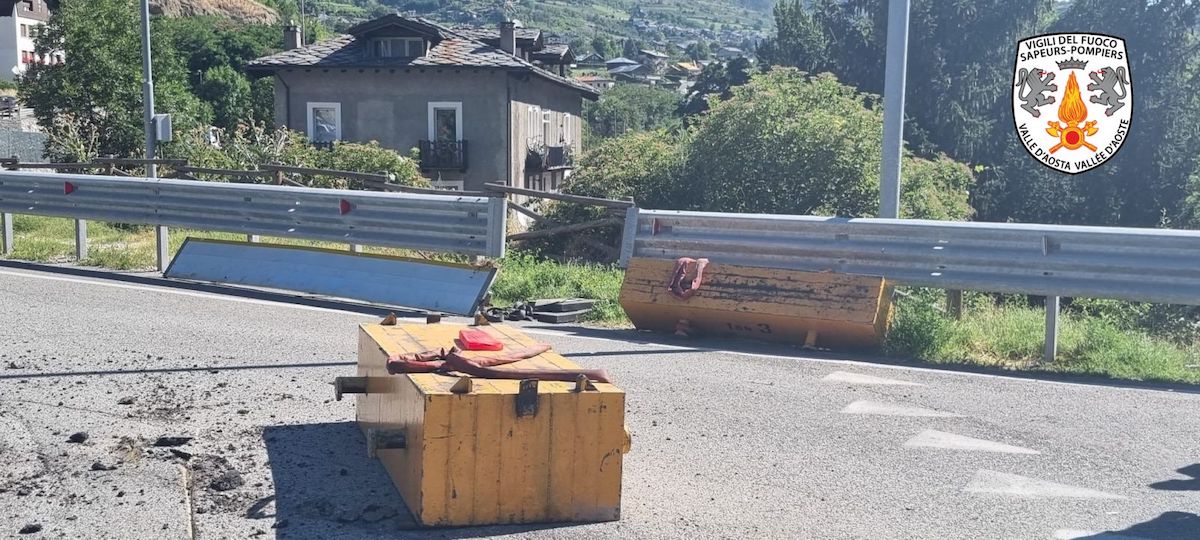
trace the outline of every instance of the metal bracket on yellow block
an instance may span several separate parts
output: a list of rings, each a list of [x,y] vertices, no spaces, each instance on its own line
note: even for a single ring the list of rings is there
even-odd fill
[[[527,416],[535,416],[538,411],[538,379],[526,379],[520,381],[518,393],[515,401],[516,405],[515,409],[517,418]]]
[[[450,392],[457,394],[470,394],[473,388],[473,383],[471,377],[461,377],[450,387]]]
[[[336,377],[334,383],[335,396],[337,401],[341,401],[343,394],[367,394],[367,377],[350,377],[344,376],[342,377]]]
[[[377,456],[378,450],[399,449],[406,449],[406,438],[404,430],[395,429],[391,430],[385,429],[372,428],[367,430],[366,434],[368,450],[368,456],[373,458]]]

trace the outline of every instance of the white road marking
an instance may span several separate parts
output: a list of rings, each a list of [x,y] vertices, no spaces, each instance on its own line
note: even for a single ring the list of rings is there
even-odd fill
[[[850,414],[925,417],[958,417],[962,415],[909,405],[859,400],[848,405],[840,412]]]
[[[850,384],[869,385],[892,385],[915,386],[925,386],[919,383],[855,373],[840,371],[836,371],[824,377],[822,380],[830,382],[837,382]]]
[[[987,440],[974,438],[936,430],[929,429],[923,431],[904,443],[904,447],[919,447],[955,450],[1025,454],[1040,454],[1035,450]]]
[[[969,484],[963,490],[967,492],[1007,495],[1020,497],[1043,498],[1080,498],[1103,499],[1125,499],[1126,497],[1101,491],[1042,480],[1011,474],[987,470],[979,470]]]

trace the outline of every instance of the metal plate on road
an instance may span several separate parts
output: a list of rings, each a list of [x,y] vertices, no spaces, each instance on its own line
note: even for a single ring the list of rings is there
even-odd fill
[[[192,280],[288,290],[311,294],[365,301],[373,303],[462,315],[474,315],[496,276],[496,269],[315,248],[188,238],[165,273],[168,278]]]

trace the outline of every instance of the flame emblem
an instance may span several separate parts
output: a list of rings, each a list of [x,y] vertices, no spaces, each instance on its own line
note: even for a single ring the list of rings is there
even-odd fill
[[[1059,138],[1059,143],[1048,151],[1052,154],[1063,148],[1074,150],[1085,147],[1094,152],[1098,148],[1085,140],[1089,136],[1095,135],[1099,131],[1096,127],[1097,121],[1087,121],[1082,127],[1078,126],[1087,119],[1088,111],[1082,97],[1075,73],[1071,72],[1068,80],[1063,98],[1058,110],[1059,121],[1049,121],[1046,132],[1052,136]]]

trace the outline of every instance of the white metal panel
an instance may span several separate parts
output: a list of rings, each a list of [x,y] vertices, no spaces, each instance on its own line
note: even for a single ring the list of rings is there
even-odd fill
[[[165,277],[289,290],[332,297],[367,301],[372,303],[463,315],[474,315],[497,272],[492,267],[476,267],[339,251],[255,243],[233,242],[188,238],[167,270]]]

